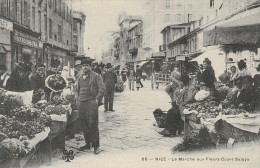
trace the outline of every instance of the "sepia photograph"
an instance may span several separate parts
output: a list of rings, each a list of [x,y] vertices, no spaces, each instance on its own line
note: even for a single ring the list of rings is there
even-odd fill
[[[0,168],[213,168],[260,168],[260,0],[0,0]]]

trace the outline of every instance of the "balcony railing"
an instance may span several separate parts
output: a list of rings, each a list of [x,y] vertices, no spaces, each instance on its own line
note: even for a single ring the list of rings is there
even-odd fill
[[[138,51],[139,50],[135,47],[130,49],[129,48],[129,53],[137,53]]]
[[[166,50],[166,44],[161,45],[159,47],[159,51],[161,52]]]

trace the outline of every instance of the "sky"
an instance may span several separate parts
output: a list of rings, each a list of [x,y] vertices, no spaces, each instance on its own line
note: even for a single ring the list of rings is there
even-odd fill
[[[119,16],[121,12],[126,11],[130,15],[138,15],[142,16],[144,4],[144,0],[72,0],[72,6],[74,10],[78,10],[86,14],[86,19],[85,27],[84,44],[84,48],[87,55],[92,57],[93,59],[95,55],[101,55],[102,50],[106,50],[110,41],[111,34],[119,30],[119,27],[117,21]]]

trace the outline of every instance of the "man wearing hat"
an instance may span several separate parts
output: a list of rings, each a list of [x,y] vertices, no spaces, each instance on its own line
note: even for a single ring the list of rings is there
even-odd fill
[[[6,70],[6,66],[4,65],[0,65],[0,88],[4,88],[5,90],[7,82],[7,81],[9,78],[10,77],[7,71]]]
[[[99,141],[98,117],[98,103],[102,98],[104,94],[105,89],[103,81],[101,76],[91,70],[91,64],[92,60],[86,59],[81,61],[82,69],[83,73],[79,77],[77,84],[77,89],[76,96],[78,104],[79,118],[80,123],[83,131],[86,144],[82,148],[81,146],[80,150],[88,149],[86,150],[90,149],[91,145],[94,149],[94,154],[99,154],[102,150],[99,149],[100,144]]]
[[[18,62],[20,63],[16,63],[16,68],[7,81],[6,88],[6,90],[18,92],[23,92],[27,91],[32,90],[31,87],[29,79],[29,77],[28,77],[31,70],[30,66],[28,65],[23,62]]]
[[[113,106],[114,95],[115,89],[115,85],[117,82],[117,76],[115,72],[113,71],[112,66],[110,63],[107,63],[106,67],[107,71],[103,74],[103,78],[106,90],[105,92],[104,99],[104,103],[105,111],[109,111],[113,112],[114,111]]]

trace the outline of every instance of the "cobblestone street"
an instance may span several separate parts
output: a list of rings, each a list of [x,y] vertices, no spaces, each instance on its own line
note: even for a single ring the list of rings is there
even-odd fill
[[[61,153],[56,154],[52,161],[52,165],[45,168],[55,167],[70,168],[78,168],[93,167],[97,168],[110,167],[116,168],[133,167],[147,168],[154,167],[170,167],[174,166],[188,168],[187,162],[189,164],[195,163],[192,167],[210,167],[213,162],[205,159],[202,166],[196,161],[198,158],[202,158],[206,159],[207,157],[214,158],[225,159],[237,157],[250,158],[250,162],[241,162],[240,166],[243,167],[246,165],[255,165],[258,157],[260,154],[256,148],[260,143],[249,143],[236,148],[232,150],[224,148],[223,149],[192,152],[186,153],[178,153],[172,154],[172,148],[182,141],[182,137],[164,137],[156,132],[162,130],[157,127],[153,114],[154,109],[161,108],[164,112],[170,108],[170,99],[162,87],[157,90],[152,91],[149,82],[145,81],[143,86],[146,86],[139,91],[129,91],[127,90],[121,93],[116,93],[114,106],[115,112],[104,112],[104,107],[100,105],[99,112],[99,119],[100,139],[101,147],[104,151],[98,155],[94,155],[93,151],[77,151],[79,147],[84,145],[84,140],[78,141],[75,138],[66,142],[66,149],[72,149],[75,154],[75,159],[70,162],[66,162],[60,158],[63,158]],[[217,166],[225,166],[226,161],[219,161]],[[230,164],[238,162],[227,162]],[[79,137],[83,135],[75,135]],[[255,168],[253,166],[249,168]]]

